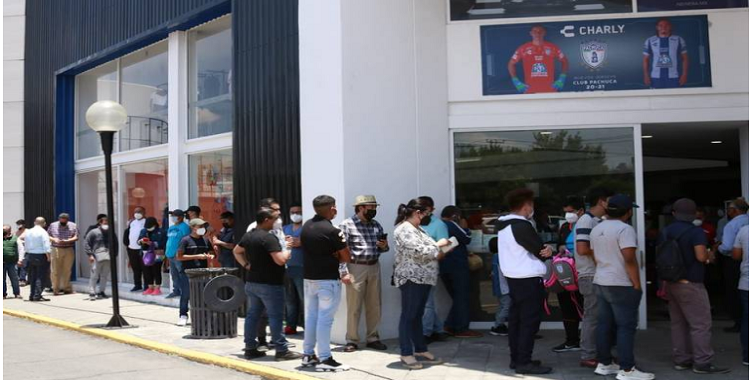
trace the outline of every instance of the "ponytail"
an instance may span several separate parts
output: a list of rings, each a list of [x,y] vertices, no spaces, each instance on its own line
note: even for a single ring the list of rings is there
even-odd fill
[[[399,204],[397,212],[397,217],[395,221],[395,225],[397,225],[413,215],[417,211],[424,211],[431,207],[432,207],[426,199],[421,199],[425,197],[420,197],[420,198],[416,198],[409,201],[408,204]]]

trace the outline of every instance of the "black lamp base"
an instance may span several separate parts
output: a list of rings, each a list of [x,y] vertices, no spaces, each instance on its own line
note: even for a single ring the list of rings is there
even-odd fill
[[[108,328],[121,328],[128,327],[130,326],[124,318],[118,314],[119,315],[114,315],[110,320],[105,327]]]

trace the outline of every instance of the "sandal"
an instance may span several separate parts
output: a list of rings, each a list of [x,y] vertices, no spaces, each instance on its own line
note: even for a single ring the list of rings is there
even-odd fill
[[[408,369],[413,370],[418,369],[422,369],[423,367],[422,363],[421,363],[413,356],[408,356],[404,357],[402,356],[400,360],[402,364],[402,366]]]
[[[423,363],[435,365],[443,364],[445,362],[441,359],[436,357],[432,354],[428,352],[423,352],[425,353],[415,353],[414,357],[415,356],[417,360]]]
[[[343,351],[349,353],[354,352],[358,350],[358,345],[354,343],[347,343],[344,348]]]

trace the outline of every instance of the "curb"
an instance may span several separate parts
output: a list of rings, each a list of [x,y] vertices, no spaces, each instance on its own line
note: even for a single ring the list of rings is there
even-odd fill
[[[176,346],[152,341],[121,333],[97,328],[88,328],[69,322],[27,312],[3,308],[3,315],[26,319],[35,322],[94,336],[145,349],[184,358],[191,361],[231,369],[274,380],[319,380],[321,379],[300,373],[293,372],[217,355],[193,350],[184,349]]]

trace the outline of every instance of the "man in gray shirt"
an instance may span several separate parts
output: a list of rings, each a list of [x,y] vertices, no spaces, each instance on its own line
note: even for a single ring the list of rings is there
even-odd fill
[[[599,312],[596,338],[597,356],[598,363],[595,373],[601,375],[617,375],[617,380],[650,380],[656,378],[653,374],[640,371],[635,367],[634,350],[634,339],[638,321],[638,311],[642,295],[640,274],[636,253],[638,244],[635,230],[627,223],[633,215],[632,207],[637,207],[627,195],[618,194],[608,198],[607,219],[595,227],[590,234],[592,247],[594,251],[597,268],[594,281],[598,297]],[[615,342],[612,336],[616,336],[617,351],[619,356],[619,365],[613,362],[611,349]]]
[[[574,232],[575,236],[575,258],[579,279],[579,289],[584,301],[584,311],[581,326],[581,334],[580,345],[582,352],[580,365],[584,367],[593,368],[597,367],[595,338],[597,323],[597,298],[594,291],[593,280],[596,270],[596,264],[594,260],[594,251],[590,243],[590,234],[592,229],[601,222],[601,217],[605,214],[608,198],[612,195],[611,191],[601,188],[590,189],[586,199],[590,206],[589,211],[582,215],[576,223]]]
[[[734,242],[732,255],[735,260],[741,260],[740,271],[740,278],[738,287],[743,308],[740,339],[742,347],[742,360],[744,365],[748,365],[748,300],[749,276],[750,271],[748,258],[749,254],[749,228],[746,224],[738,232]]]

